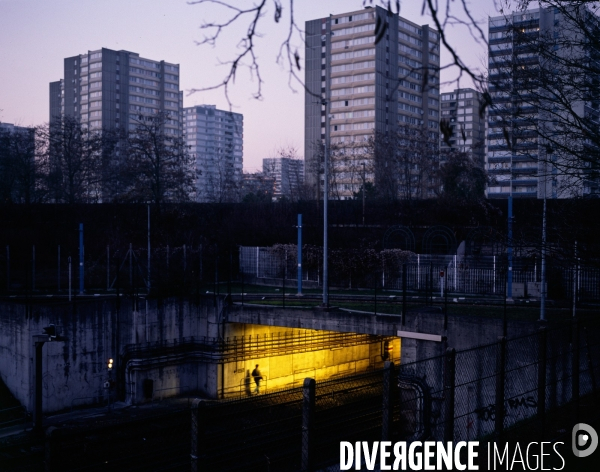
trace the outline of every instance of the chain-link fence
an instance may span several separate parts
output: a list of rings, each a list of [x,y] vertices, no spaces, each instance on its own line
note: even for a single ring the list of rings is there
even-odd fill
[[[369,268],[369,275],[360,274],[361,270],[337,269],[334,261],[330,262],[329,273],[331,286],[358,288],[419,291],[442,294],[446,291],[464,294],[494,294],[503,297],[507,283],[507,258],[498,256],[472,256],[416,254],[402,267],[387,266],[383,262],[378,266]],[[264,247],[239,247],[239,272],[260,282],[277,283],[284,279],[291,281],[298,279],[296,252]],[[583,265],[575,267],[565,266],[548,261],[546,289],[550,297],[558,299],[572,299],[574,291],[578,301],[589,301],[600,300],[600,269]],[[540,261],[515,256],[512,267],[512,293],[514,297],[527,297],[540,298],[542,290]],[[315,267],[302,266],[302,280],[321,284],[321,268],[318,261]]]
[[[544,437],[544,424],[547,412],[578,402],[581,397],[597,391],[597,379],[600,372],[600,325],[596,320],[574,321],[570,324],[552,329],[543,328],[537,333],[508,340],[501,337],[497,343],[457,352],[451,349],[445,355],[408,364],[402,364],[399,369],[400,402],[404,427],[404,438],[422,438],[428,436],[436,440],[471,440],[495,434],[500,435],[517,427],[521,434],[537,434],[540,439]]]

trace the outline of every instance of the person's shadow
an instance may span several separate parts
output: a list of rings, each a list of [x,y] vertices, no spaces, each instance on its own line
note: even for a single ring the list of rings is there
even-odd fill
[[[250,370],[248,368],[246,375],[244,379],[244,383],[245,389],[247,395],[250,396],[252,395],[252,378],[250,374]]]

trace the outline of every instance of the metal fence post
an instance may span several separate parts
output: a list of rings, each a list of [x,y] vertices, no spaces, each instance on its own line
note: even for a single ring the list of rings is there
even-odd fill
[[[301,469],[304,472],[309,472],[313,470],[314,417],[315,403],[315,397],[316,383],[314,379],[306,378],[303,385],[303,402],[302,425],[302,446]]]
[[[571,368],[572,372],[572,400],[575,401],[577,418],[579,415],[579,407],[580,385],[580,354],[579,331],[579,324],[577,318],[574,318],[572,324],[572,364]]]
[[[7,293],[10,292],[11,281],[10,280],[10,247],[8,244],[6,247],[6,256],[7,264],[6,262],[7,286]]]
[[[590,350],[588,338],[588,333],[586,327],[583,327],[584,339],[585,344],[588,369],[590,373],[590,378],[592,386],[592,391],[596,391],[597,388],[595,375],[594,372],[594,366]]]
[[[79,228],[79,292],[82,296],[84,292],[84,242],[83,223],[80,223]]]
[[[205,444],[204,437],[206,422],[206,403],[199,399],[194,399],[192,403],[191,414],[191,472],[199,472],[206,469],[206,452],[203,446]]]
[[[394,396],[395,388],[394,362],[389,361],[384,362],[383,385],[383,394],[382,417],[382,441],[390,441],[392,436],[393,426]]]
[[[537,394],[537,414],[540,421],[542,436],[543,439],[545,424],[546,398],[546,382],[547,360],[547,328],[543,327],[539,329],[538,352],[538,371]]]
[[[504,402],[505,398],[504,393],[505,381],[506,339],[504,336],[500,336],[498,343],[498,349],[496,359],[496,387],[495,410],[495,432],[498,437],[503,433],[504,425]]]
[[[449,348],[446,350],[444,376],[444,388],[445,392],[444,397],[444,442],[453,441],[454,436],[455,390],[455,374],[456,352],[455,348]]]
[[[407,289],[407,266],[405,262],[402,266],[402,325],[406,325],[406,315],[407,305],[406,307],[407,295],[406,293]]]
[[[35,286],[36,272],[35,273],[36,266],[35,268],[36,262],[36,256],[35,245],[33,245],[32,256],[32,291],[35,291]]]

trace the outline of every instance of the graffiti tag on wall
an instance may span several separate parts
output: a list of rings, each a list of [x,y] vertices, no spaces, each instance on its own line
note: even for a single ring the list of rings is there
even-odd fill
[[[537,401],[531,396],[524,397],[509,399],[504,402],[504,417],[509,416],[511,411],[515,412],[515,410],[537,407]],[[496,410],[496,406],[493,404],[489,404],[488,406],[474,410],[480,420],[487,421],[495,420]]]

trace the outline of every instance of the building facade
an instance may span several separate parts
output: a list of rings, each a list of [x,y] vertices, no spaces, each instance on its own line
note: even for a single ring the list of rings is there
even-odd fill
[[[267,158],[263,159],[263,174],[274,178],[273,198],[278,199],[285,197],[295,201],[299,199],[304,182],[304,163],[301,159],[280,158]]]
[[[492,102],[488,115],[486,166],[491,179],[487,192],[488,198],[506,198],[510,195],[520,198],[568,198],[598,192],[598,183],[586,178],[586,154],[598,155],[598,142],[590,144],[588,137],[597,135],[599,130],[598,93],[588,87],[598,80],[598,58],[591,54],[586,43],[597,34],[598,19],[583,7],[566,5],[562,8],[541,8],[518,12],[489,19],[489,89]]]
[[[222,110],[218,110],[215,105],[204,105],[183,108],[184,133],[185,139],[196,166],[196,201],[203,202],[225,202],[238,201],[240,197],[240,188],[242,180],[243,154],[243,115]]]
[[[134,130],[140,122],[160,113],[167,115],[164,126],[165,135],[181,136],[181,113],[183,98],[179,85],[180,70],[179,65],[166,62],[142,58],[136,53],[123,50],[118,51],[104,48],[64,59],[64,79],[50,83],[50,120],[51,124],[64,115],[75,117],[90,129],[115,129]]]
[[[350,198],[360,189],[366,168],[366,179],[377,184],[378,166],[371,146],[365,144],[377,136],[387,136],[410,129],[417,129],[438,146],[439,134],[439,34],[427,25],[418,25],[396,15],[391,15],[386,9],[375,7],[314,20],[306,22],[305,111],[305,179],[318,199],[322,194],[323,180],[323,146],[326,141],[329,145],[330,158],[331,194],[343,199]],[[383,34],[375,35],[378,22],[385,29]]]
[[[443,164],[447,155],[454,152],[465,153],[478,165],[484,168],[485,164],[485,140],[486,118],[484,108],[482,104],[483,98],[481,93],[471,88],[463,88],[441,94],[441,119],[449,125],[447,133],[440,133],[440,163]]]

